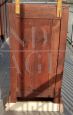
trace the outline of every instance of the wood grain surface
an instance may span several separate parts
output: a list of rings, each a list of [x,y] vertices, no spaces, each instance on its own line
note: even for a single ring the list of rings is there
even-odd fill
[[[9,12],[10,32],[10,54],[11,56],[10,61],[11,59],[10,65],[11,63],[10,74],[11,82],[10,95],[11,101],[16,101],[18,97],[31,99],[36,98],[34,99],[41,98],[52,98],[56,101],[53,102],[59,102],[58,100],[60,99],[60,95],[56,97],[58,89],[60,94],[61,90],[61,84],[63,72],[64,60],[65,51],[66,41],[68,12],[68,8],[67,6],[63,6],[62,14],[62,18],[57,18],[56,15],[56,5],[40,4],[21,4],[20,6],[21,10],[20,15],[15,14],[15,4],[13,4],[9,3],[8,6]],[[63,50],[62,52],[59,50]]]

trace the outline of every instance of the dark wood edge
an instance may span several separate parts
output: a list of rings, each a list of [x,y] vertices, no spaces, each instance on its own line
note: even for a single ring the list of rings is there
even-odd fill
[[[60,36],[59,49],[58,58],[57,67],[57,76],[60,77],[58,75],[60,75],[61,79],[59,82],[59,85],[56,81],[55,83],[55,95],[57,92],[56,91],[58,91],[59,92],[60,90],[60,93],[58,94],[57,98],[54,99],[54,102],[59,103],[61,102],[61,92],[62,81],[64,69],[65,53],[66,49],[66,40],[67,36],[68,24],[69,8],[67,7],[68,8],[64,10],[62,19],[61,20],[61,27]],[[59,63],[62,61],[62,62],[61,66]],[[62,45],[62,43],[63,43],[63,44]],[[63,50],[63,51],[62,52],[62,50]],[[61,56],[62,56],[62,57],[61,58]],[[62,59],[63,60],[61,60],[61,59]],[[57,79],[56,80],[57,82]]]
[[[50,19],[60,19],[63,17],[59,18],[61,17],[57,17],[57,5],[55,4],[51,5],[53,4],[48,5],[50,4],[44,4],[44,6],[41,2],[41,4],[35,4],[37,3],[33,4],[32,3],[30,4],[22,4],[21,2],[20,7],[20,14],[16,14],[15,11],[15,3],[8,3],[8,5],[7,3],[8,7],[12,7],[12,9],[14,13],[14,14],[16,17],[17,18],[28,18],[26,19],[32,18],[30,19],[34,18],[38,19],[36,18]],[[63,10],[68,9],[68,5],[63,5],[62,8],[63,8],[62,11],[65,11]],[[38,5],[40,5],[39,9],[38,10]],[[35,16],[35,12],[36,10],[36,14]],[[41,14],[42,11],[42,16]],[[35,7],[35,11],[34,9]],[[44,9],[44,13],[43,11]]]

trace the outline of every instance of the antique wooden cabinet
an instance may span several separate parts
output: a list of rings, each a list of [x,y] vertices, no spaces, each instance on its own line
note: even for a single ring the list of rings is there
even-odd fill
[[[68,6],[64,5],[63,4],[62,11],[62,16],[61,18],[57,18],[56,11],[57,13],[57,9],[56,4],[50,5],[52,4],[41,4],[43,3],[37,4],[21,4],[20,7],[20,14],[16,14],[15,11],[15,4],[13,3],[9,3],[8,6],[9,15],[10,31],[10,79],[10,100],[14,102],[15,101],[19,98],[35,100],[43,98],[43,99],[47,98],[46,99],[50,98],[53,99],[54,102],[58,102],[60,101],[61,85],[63,73],[64,66],[64,62],[66,43],[67,28],[68,20]]]

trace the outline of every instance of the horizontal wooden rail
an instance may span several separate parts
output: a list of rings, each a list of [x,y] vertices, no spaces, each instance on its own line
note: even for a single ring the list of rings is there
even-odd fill
[[[62,15],[62,0],[57,0],[57,17],[61,17]],[[16,0],[15,3],[16,1],[16,8],[15,6],[16,9],[15,10],[16,14],[20,14],[20,0]],[[56,3],[56,2],[55,1],[55,3]]]

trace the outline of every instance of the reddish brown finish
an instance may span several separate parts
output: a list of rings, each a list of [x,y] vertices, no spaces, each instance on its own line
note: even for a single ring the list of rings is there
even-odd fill
[[[56,7],[55,5],[51,5],[45,4],[44,5],[40,4],[21,4],[21,13],[20,15],[16,15],[15,12],[15,5],[13,4],[8,4],[9,12],[10,30],[10,34],[11,58],[11,67],[10,71],[11,81],[11,90],[10,95],[11,101],[16,101],[17,97],[32,98],[45,97],[50,97],[55,98],[55,91],[56,93],[58,89],[61,88],[61,83],[63,72],[64,58],[65,50],[66,42],[66,38],[67,28],[65,31],[65,29],[67,26],[68,11],[68,7],[67,6],[63,6],[63,15],[62,19],[56,17]],[[63,62],[61,66],[62,69],[61,70],[59,64],[62,59],[63,61]],[[60,53],[60,49],[62,48],[64,49],[64,53]],[[58,75],[58,74],[62,74],[61,75],[59,80]],[[63,27],[63,23],[65,24],[64,29]],[[59,87],[58,85],[56,82],[60,83],[59,84]],[[39,66],[39,70],[38,72],[38,68]],[[64,17],[65,14],[65,19]],[[35,42],[35,47],[34,45]],[[33,39],[34,37],[34,41]],[[44,39],[45,37],[45,41]],[[29,69],[30,67],[30,71]]]
[[[5,16],[5,5],[1,6],[0,7],[0,36],[4,36],[5,34],[5,21],[4,23],[5,19],[4,20]],[[1,4],[2,0],[1,2],[0,0],[0,6]]]
[[[68,21],[69,9],[67,8],[68,9],[64,9],[62,16],[61,22],[60,35],[59,48],[58,60],[57,69],[57,78],[55,82],[56,86],[55,84],[55,100],[53,101],[61,103],[60,102],[62,101],[61,98],[59,98],[61,94],[61,90],[62,80],[64,68],[64,61],[65,57],[64,59],[65,55],[66,43],[66,38],[68,26]]]

